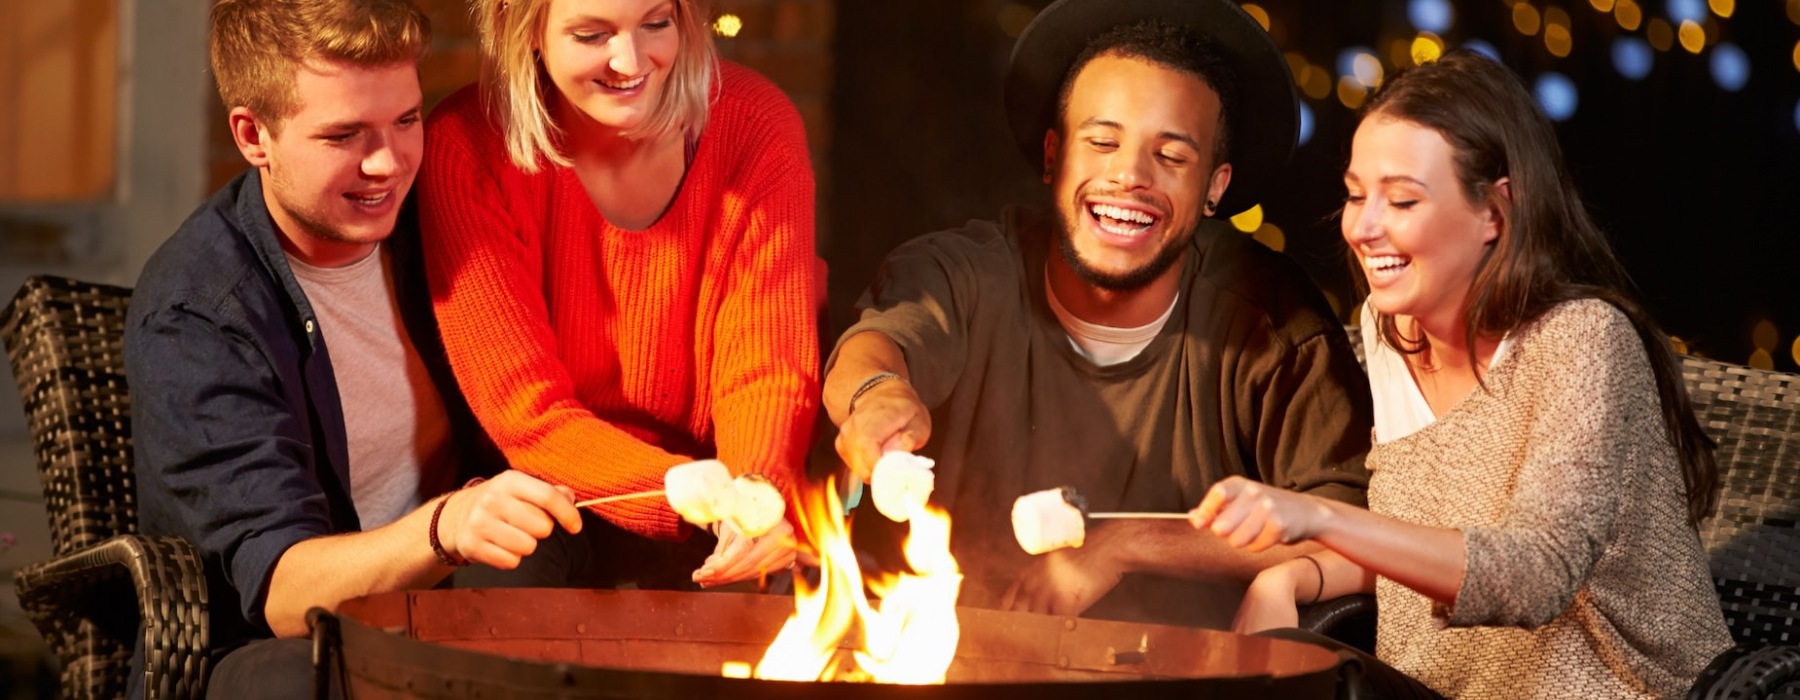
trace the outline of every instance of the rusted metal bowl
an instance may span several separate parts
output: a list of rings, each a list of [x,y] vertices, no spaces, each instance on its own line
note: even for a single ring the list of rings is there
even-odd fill
[[[915,686],[834,682],[800,683],[722,677],[725,662],[755,663],[793,610],[792,597],[747,594],[539,589],[479,589],[393,593],[356,599],[317,619],[323,664],[348,698],[783,698],[935,698],[981,700],[1088,698],[1330,698],[1336,695],[1340,658],[1328,650],[1299,643],[1206,630],[960,608],[961,640],[944,686]]]

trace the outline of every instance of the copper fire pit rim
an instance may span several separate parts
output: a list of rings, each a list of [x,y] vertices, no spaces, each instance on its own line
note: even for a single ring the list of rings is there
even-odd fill
[[[847,683],[794,683],[728,678],[709,672],[548,661],[459,648],[457,644],[521,641],[666,644],[677,643],[712,654],[727,646],[760,650],[792,611],[792,597],[746,594],[558,589],[467,589],[384,594],[347,601],[333,618],[340,634],[339,649],[350,653],[350,676],[383,676],[391,687],[436,687],[419,697],[479,697],[489,694],[455,692],[456,688],[477,688],[494,678],[511,688],[523,678],[540,687],[545,679],[573,694],[553,697],[795,697],[796,688],[825,689],[820,697],[889,697],[893,693],[919,692],[918,687]],[[1134,696],[1157,697],[1156,688],[1167,687],[1173,696],[1191,696],[1199,688],[1216,696],[1271,697],[1268,692],[1283,688],[1280,697],[1318,690],[1328,697],[1337,677],[1338,656],[1321,648],[1281,640],[1246,638],[1215,631],[960,608],[967,644],[970,636],[1002,634],[1005,654],[1036,654],[1036,658],[991,661],[977,653],[959,651],[959,663],[1010,665],[1054,670],[1061,680],[962,680],[931,687],[930,697],[975,699],[1081,697],[1130,688]],[[1170,677],[1155,664],[1183,663],[1181,654],[1170,654],[1172,634],[1235,640],[1211,655],[1242,649],[1261,650],[1263,665],[1278,664],[1280,673],[1246,673],[1230,677]],[[1047,658],[1044,647],[1049,639],[1081,646],[1089,659]],[[1114,668],[1093,659],[1103,644],[1108,657],[1115,655],[1143,668]],[[1152,640],[1150,653],[1130,661],[1140,635]],[[570,623],[581,616],[558,615],[564,609],[583,609],[596,624]],[[627,624],[630,633],[614,634],[603,623]],[[562,633],[543,630],[544,618],[561,625]],[[593,616],[589,607],[601,600],[607,614]],[[582,695],[582,688],[610,688],[601,695]],[[488,625],[485,636],[467,636],[481,625]],[[1068,673],[1101,677],[1076,678]]]

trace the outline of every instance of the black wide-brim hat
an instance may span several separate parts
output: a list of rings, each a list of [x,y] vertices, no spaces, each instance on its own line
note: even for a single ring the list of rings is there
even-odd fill
[[[1155,19],[1186,27],[1209,38],[1235,73],[1234,104],[1227,115],[1232,141],[1229,146],[1233,175],[1216,212],[1225,217],[1251,208],[1291,157],[1298,136],[1299,100],[1285,59],[1261,25],[1229,0],[1057,0],[1039,13],[1023,31],[1012,53],[1004,94],[1008,121],[1019,149],[1034,168],[1042,168],[1044,137],[1057,118],[1057,100],[1070,67],[1091,39],[1115,27]]]

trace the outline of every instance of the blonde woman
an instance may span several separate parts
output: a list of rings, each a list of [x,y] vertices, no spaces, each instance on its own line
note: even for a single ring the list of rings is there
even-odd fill
[[[760,474],[787,492],[800,475],[819,396],[813,272],[813,181],[800,117],[788,99],[766,79],[719,58],[693,0],[473,0],[485,62],[483,81],[446,99],[431,115],[420,189],[427,267],[447,352],[474,412],[516,469],[574,489],[580,499],[658,489],[669,466],[715,456],[736,472]],[[613,502],[590,509],[587,541],[550,557],[590,584],[674,585],[671,570],[702,585],[722,584],[785,568],[795,556],[790,525],[753,540],[723,530],[710,558],[703,555],[710,538],[693,538],[684,546],[652,541],[686,540],[690,530],[661,498]]]

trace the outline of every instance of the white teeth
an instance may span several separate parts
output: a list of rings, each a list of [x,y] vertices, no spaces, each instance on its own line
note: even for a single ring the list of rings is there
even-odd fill
[[[1382,272],[1394,272],[1406,266],[1409,262],[1408,258],[1400,256],[1370,256],[1365,259],[1365,264],[1371,271]]]
[[[647,75],[621,83],[613,83],[602,80],[598,82],[611,89],[618,90],[626,90],[633,89],[641,85],[647,79]]]
[[[354,194],[348,195],[351,199],[361,204],[370,205],[378,204],[384,201],[391,193],[385,192],[378,195],[358,195]]]
[[[1134,237],[1145,233],[1155,221],[1154,217],[1143,212],[1110,205],[1090,205],[1090,211],[1101,229],[1113,235],[1130,237]]]

